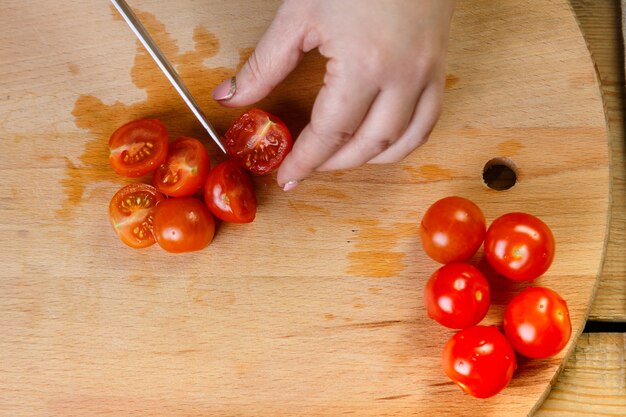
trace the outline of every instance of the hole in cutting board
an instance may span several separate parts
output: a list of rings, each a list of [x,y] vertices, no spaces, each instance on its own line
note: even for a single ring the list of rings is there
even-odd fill
[[[513,162],[509,159],[504,157],[499,157],[489,160],[484,166],[482,175],[484,183],[490,188],[499,191],[507,190],[511,188],[516,184],[517,178],[517,168]]]

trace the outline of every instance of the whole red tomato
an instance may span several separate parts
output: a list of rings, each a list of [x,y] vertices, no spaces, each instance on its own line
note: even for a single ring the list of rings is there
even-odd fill
[[[497,272],[511,279],[519,281],[532,281],[547,271],[552,263],[555,252],[555,240],[549,227],[537,217],[526,213],[515,212],[506,214],[494,220],[487,231],[485,238],[484,252],[489,263]]]
[[[215,230],[215,222],[207,206],[200,200],[190,197],[172,198],[159,202],[154,212],[154,235],[158,244],[164,249],[169,252],[177,253],[201,250],[210,244],[213,238]]]
[[[457,329],[466,328],[477,324],[486,316],[490,303],[490,290],[488,282],[480,271],[473,266],[465,263],[451,263],[443,266],[433,273],[426,285],[424,297],[426,307],[429,317],[446,327]]]
[[[266,174],[276,170],[292,147],[292,137],[286,125],[277,117],[259,109],[251,109],[241,115],[226,132],[224,144],[229,155],[243,167],[256,174]]]
[[[131,247],[136,248],[141,248],[149,246],[155,243],[155,239],[153,235],[153,225],[155,206],[164,199],[163,195],[150,185],[140,183],[136,184],[130,184],[123,187],[114,195],[109,204],[109,216],[110,222],[122,242]]]
[[[429,207],[422,218],[420,226],[420,235],[423,247],[427,255],[436,261],[444,264],[454,262],[463,262],[472,257],[478,250],[483,242],[486,229],[486,223],[484,215],[478,206],[470,200],[461,197],[451,196],[437,201]]]
[[[129,177],[139,177],[145,175],[154,170],[165,160],[169,145],[169,138],[164,124],[159,119],[139,119],[127,123],[115,130],[109,140],[109,162],[114,171],[121,175]]]
[[[233,160],[226,160],[215,167],[208,175],[204,189],[204,194],[205,202],[214,215],[224,221],[236,223],[248,223],[253,221],[256,215],[257,202],[253,184],[248,173]]]
[[[196,139],[188,137],[179,137],[170,144],[169,151],[166,160],[156,169],[153,179],[154,186],[161,192],[166,195],[173,197],[186,197],[194,195],[204,184],[210,168],[210,161],[209,156],[203,144]]]
[[[516,351],[525,356],[532,358],[544,358],[555,355],[565,347],[571,336],[572,327],[567,303],[559,294],[549,288],[541,287],[530,287],[517,294],[507,305],[504,316],[504,330],[507,337]]]
[[[442,362],[445,373],[465,392],[475,397],[482,398],[490,397],[498,393],[508,385],[517,367],[515,353],[507,339],[495,326],[473,326],[460,331],[450,338],[443,350]]]

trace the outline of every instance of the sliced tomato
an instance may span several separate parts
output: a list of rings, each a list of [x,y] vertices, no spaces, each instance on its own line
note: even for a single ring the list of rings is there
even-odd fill
[[[215,228],[215,221],[206,205],[198,199],[190,197],[171,198],[158,203],[154,215],[154,235],[159,245],[168,252],[177,253],[201,250],[210,244],[214,236]]]
[[[127,123],[115,130],[109,140],[109,162],[115,172],[121,175],[129,177],[139,177],[145,175],[154,170],[165,160],[168,150],[169,141],[167,131],[163,123],[157,119],[139,119]]]
[[[245,168],[256,174],[266,174],[277,169],[292,147],[292,137],[286,125],[277,117],[259,109],[251,109],[242,114],[225,133],[225,146],[229,155]]]
[[[168,155],[164,163],[159,166],[155,172],[153,179],[154,186],[161,192],[166,195],[173,197],[185,197],[194,195],[204,184],[210,168],[210,159],[205,147],[199,140],[188,137],[179,137],[170,144]]]
[[[253,221],[256,214],[257,202],[253,184],[247,172],[232,159],[223,162],[219,164],[210,171],[205,185],[204,192],[205,203],[214,215],[224,221],[236,223],[248,223]]]
[[[149,246],[155,243],[155,239],[153,235],[153,223],[155,206],[165,198],[153,187],[149,185],[140,183],[126,185],[116,193],[111,200],[109,206],[109,218],[112,225],[122,242],[133,248],[141,248]]]

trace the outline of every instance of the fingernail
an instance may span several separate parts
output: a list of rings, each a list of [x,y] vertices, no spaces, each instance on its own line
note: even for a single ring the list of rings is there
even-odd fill
[[[292,190],[297,187],[297,185],[301,182],[297,180],[290,180],[292,181],[288,181],[283,187],[283,191],[288,191]]]
[[[233,97],[236,92],[237,88],[236,83],[236,79],[237,78],[233,77],[224,81],[215,88],[212,95],[215,100],[219,101],[223,101],[228,100]]]

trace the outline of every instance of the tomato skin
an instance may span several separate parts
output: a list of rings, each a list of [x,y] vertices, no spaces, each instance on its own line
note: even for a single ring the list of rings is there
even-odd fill
[[[487,398],[497,394],[509,384],[517,367],[515,353],[506,337],[494,326],[473,326],[460,331],[450,338],[443,349],[442,362],[444,372],[465,392],[477,398]]]
[[[141,177],[155,170],[166,158],[169,146],[169,138],[164,124],[159,119],[139,119],[128,122],[114,131],[109,140],[109,163],[115,172],[126,177]]]
[[[424,296],[425,304],[429,317],[446,327],[456,329],[463,329],[477,324],[486,316],[490,303],[490,290],[488,282],[480,271],[472,265],[465,263],[451,263],[443,266],[433,273],[426,285]]]
[[[231,159],[218,164],[208,175],[204,189],[204,196],[205,202],[212,213],[221,220],[234,223],[249,223],[253,221],[256,215],[257,202],[253,184],[247,172],[235,161]]]
[[[472,257],[478,250],[483,242],[486,229],[485,217],[479,207],[471,201],[462,197],[452,196],[438,200],[429,207],[423,216],[420,225],[420,236],[424,250],[429,257],[436,261],[444,264],[465,261]]]
[[[209,156],[205,147],[199,140],[188,137],[179,137],[170,144],[169,151],[167,158],[156,170],[153,179],[153,184],[159,191],[168,196],[173,197],[185,197],[192,196],[203,186],[210,169],[210,161]]]
[[[215,230],[215,222],[207,206],[200,200],[190,197],[172,198],[160,202],[156,207],[154,215],[154,233],[156,241],[164,250],[174,253],[180,253],[201,250],[210,244],[214,236]]]
[[[109,206],[109,220],[121,241],[127,245],[134,248],[142,248],[150,246],[155,243],[153,232],[154,211],[157,204],[165,199],[153,186],[139,183],[127,185],[118,190],[111,200]]]
[[[555,242],[554,237],[550,229],[545,223],[535,216],[525,213],[514,212],[505,214],[493,221],[486,233],[484,249],[486,258],[495,271],[508,278],[518,281],[532,281],[547,271],[553,261],[555,250]]]
[[[567,344],[571,336],[572,329],[570,316],[566,301],[557,292],[545,287],[529,287],[518,294],[508,303],[504,316],[504,330],[507,337],[516,351],[529,358],[547,358],[560,352]]]
[[[292,147],[292,137],[290,131],[279,118],[260,109],[250,109],[241,115],[231,126],[224,135],[224,144],[228,154],[246,169],[255,174],[267,174],[277,169]]]

